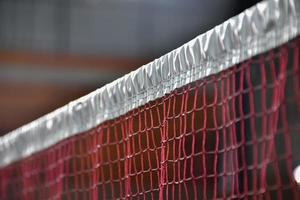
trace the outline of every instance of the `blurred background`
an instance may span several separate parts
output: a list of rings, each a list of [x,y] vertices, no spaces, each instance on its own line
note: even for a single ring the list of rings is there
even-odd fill
[[[230,0],[224,1],[216,0],[82,0],[0,0],[0,136],[49,112],[114,80],[119,77],[176,48],[227,19],[239,13],[257,2],[257,0],[246,1]]]

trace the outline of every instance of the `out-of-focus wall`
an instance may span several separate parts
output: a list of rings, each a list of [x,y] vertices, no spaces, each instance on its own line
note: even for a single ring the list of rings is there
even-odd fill
[[[203,0],[180,1],[144,0],[140,1],[134,0],[45,0],[2,0],[0,3],[0,41],[1,49],[16,49],[63,52],[117,56],[144,57],[153,58],[161,55],[191,39],[202,32],[230,17],[236,8],[235,1]]]
[[[243,10],[255,2],[242,3],[237,0],[222,1],[218,0],[191,0],[187,1],[171,0],[63,0],[0,0],[0,135],[12,130],[45,114],[65,104],[70,101],[90,92],[123,75],[183,44],[191,39]]]

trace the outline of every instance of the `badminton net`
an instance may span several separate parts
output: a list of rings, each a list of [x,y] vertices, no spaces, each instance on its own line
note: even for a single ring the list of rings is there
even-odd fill
[[[300,190],[294,170],[300,163],[300,82],[299,59],[300,38],[296,37],[276,47],[247,59],[219,72],[181,86],[160,97],[150,101],[117,117],[107,120],[88,130],[65,139],[43,150],[0,168],[0,199],[198,199],[300,199]]]

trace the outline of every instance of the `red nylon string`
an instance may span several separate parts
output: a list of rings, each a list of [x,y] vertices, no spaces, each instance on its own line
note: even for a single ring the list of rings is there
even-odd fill
[[[293,85],[296,101],[297,103],[298,101],[298,110],[300,110],[300,105],[299,101],[300,95],[300,88],[299,76],[296,75],[299,74],[299,44],[300,40],[298,39],[293,46],[293,72],[295,76],[293,78]]]
[[[266,91],[267,84],[266,69],[265,63],[262,61],[264,60],[263,56],[260,56],[260,63],[261,63],[259,67],[261,78],[261,110],[263,114],[261,119],[262,125],[261,132],[261,136],[264,138],[266,138],[268,133],[267,127],[268,125],[267,121],[268,121],[267,111],[267,107],[266,102],[267,102]],[[266,165],[264,165],[260,176],[260,184],[262,188],[266,188]],[[262,142],[261,149],[261,160],[265,160],[266,158],[266,142]],[[267,200],[268,199],[270,199],[270,197],[268,193],[266,195]],[[260,199],[264,196],[260,195],[259,198]]]
[[[221,78],[220,83],[221,81],[220,87],[221,93],[220,98],[221,96],[221,104],[222,126],[221,124],[222,130],[223,148],[224,148],[223,161],[222,166],[223,170],[222,179],[223,177],[222,184],[222,198],[226,198],[227,194],[227,186],[228,182],[227,171],[227,165],[230,163],[227,163],[227,140],[226,125],[225,127],[226,121],[226,115],[225,105],[223,99],[225,99],[224,92],[225,94],[224,78]],[[231,162],[230,159],[229,162]]]
[[[190,175],[192,179],[192,185],[193,189],[192,193],[194,194],[194,198],[197,199],[197,186],[196,177],[194,171],[194,170],[196,171],[198,169],[194,169],[194,162],[198,162],[196,161],[194,161],[195,148],[196,138],[195,133],[196,135],[195,118],[195,113],[197,108],[197,104],[198,92],[200,90],[195,90],[193,102],[192,112],[191,119],[191,128],[192,136],[191,153],[191,160]],[[200,87],[199,86],[196,82],[196,87]],[[174,189],[173,192],[172,190],[173,194],[174,194]],[[175,146],[174,144],[174,148],[175,150]]]
[[[274,169],[275,177],[275,187],[279,188],[282,184],[281,178],[280,177],[280,173],[279,162],[278,157],[276,153],[276,150],[273,150],[273,154],[271,155],[273,160],[272,165]],[[269,55],[270,59],[269,61],[271,74],[272,80],[272,82],[275,82],[276,78],[275,62],[274,61],[276,57],[274,54],[274,52],[270,52]],[[281,190],[277,190],[276,194],[278,199],[282,199],[282,192]],[[275,149],[277,147],[271,147]],[[268,137],[267,135],[266,137]]]
[[[240,198],[240,194],[239,187],[240,189],[239,176],[239,151],[237,138],[236,121],[236,98],[231,98],[231,107],[231,111],[228,112],[232,114],[231,121],[232,123],[230,127],[231,127],[231,136],[235,150],[233,151],[234,155],[234,159],[233,157],[234,163],[234,172],[235,190],[237,198]],[[231,97],[234,95],[237,89],[236,86],[236,67],[234,67],[231,76],[231,83],[232,87],[229,89],[231,89],[230,94]]]
[[[279,92],[280,92],[280,98],[283,104],[284,105],[280,107],[280,110],[282,118],[282,124],[284,132],[284,142],[286,154],[287,158],[285,163],[287,171],[288,177],[290,183],[295,184],[293,175],[292,150],[291,148],[292,146],[290,139],[290,132],[289,128],[287,112],[286,107],[284,104],[286,104],[284,96],[284,88],[286,81],[286,76],[285,76],[287,65],[288,59],[288,55],[287,48],[283,46],[282,55],[280,58],[280,71],[279,78],[281,81],[280,85],[281,89]],[[299,199],[299,193],[298,193],[296,188],[294,186],[293,188],[293,198],[295,199]]]
[[[213,174],[214,178],[213,183],[214,184],[213,188],[213,199],[216,199],[218,195],[217,190],[218,192],[218,161],[219,155],[218,157],[219,141],[219,137],[220,132],[218,128],[217,111],[218,95],[218,83],[215,77],[216,76],[212,76],[213,82],[213,100],[212,105],[213,111],[212,116],[213,114],[213,127],[216,128],[216,134],[215,132],[216,138],[216,139],[214,151],[214,158],[213,169],[214,173]]]
[[[251,75],[250,66],[252,65],[247,65],[246,67],[245,80],[246,78],[247,87],[249,90],[249,105],[250,113],[249,111],[250,120],[250,124],[253,149],[253,168],[251,171],[252,181],[253,199],[256,200],[259,193],[258,192],[257,179],[258,179],[257,175],[258,155],[258,148],[256,134],[257,136],[255,125],[255,118],[254,99],[254,89],[251,80]]]
[[[100,124],[95,128],[62,141],[47,149],[0,169],[0,199],[104,199],[254,199],[300,199],[299,187],[294,178],[293,171],[300,163],[299,149],[300,139],[300,106],[299,37],[277,48],[252,58],[221,72],[183,86],[160,98],[150,102],[119,117]]]

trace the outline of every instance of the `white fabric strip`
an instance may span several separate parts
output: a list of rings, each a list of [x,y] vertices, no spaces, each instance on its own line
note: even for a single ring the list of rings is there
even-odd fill
[[[300,0],[269,0],[260,3],[207,32],[199,36],[182,46],[144,66],[101,88],[77,100],[72,102],[61,108],[13,131],[4,136],[0,137],[0,167],[3,167],[47,148],[67,138],[83,132],[95,127],[105,121],[122,115],[133,109],[143,105],[148,102],[161,97],[175,89],[199,79],[219,72],[256,55],[269,50],[282,44],[298,36],[300,31]]]

